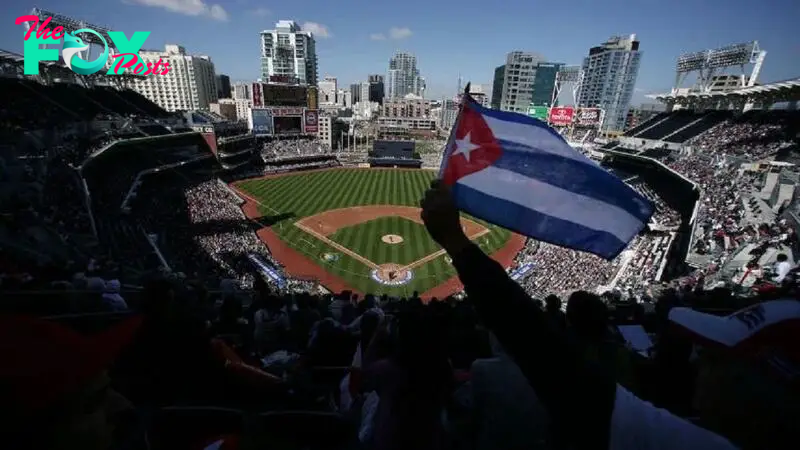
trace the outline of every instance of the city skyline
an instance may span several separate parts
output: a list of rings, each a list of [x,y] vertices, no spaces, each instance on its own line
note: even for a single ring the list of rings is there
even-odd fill
[[[481,26],[490,30],[481,33],[457,20],[441,20],[452,16],[446,9],[480,7],[476,0],[437,4],[413,0],[403,10],[387,14],[385,5],[365,5],[355,0],[345,2],[353,13],[348,15],[328,13],[325,2],[310,0],[302,5],[268,4],[248,0],[220,3],[180,0],[121,0],[118,7],[110,8],[95,0],[78,0],[62,3],[37,3],[24,1],[2,11],[5,26],[0,33],[0,48],[21,53],[23,28],[13,25],[14,19],[38,6],[129,33],[141,30],[152,31],[145,47],[158,49],[169,43],[184,46],[190,54],[205,54],[211,57],[218,73],[228,74],[232,81],[257,79],[260,73],[257,37],[261,31],[272,29],[278,20],[294,20],[316,37],[320,73],[335,75],[343,86],[366,80],[367,74],[384,72],[389,59],[397,50],[415,54],[426,80],[426,98],[439,98],[455,94],[459,72],[466,81],[490,85],[495,67],[503,63],[506,53],[517,50],[540,53],[548,60],[579,66],[588,48],[612,35],[635,34],[646,46],[632,104],[642,103],[645,93],[662,92],[673,86],[675,58],[681,53],[754,40],[769,52],[760,79],[762,83],[787,79],[800,75],[800,46],[793,38],[794,17],[790,14],[781,14],[781,8],[792,8],[792,1],[771,0],[768,7],[745,11],[720,0],[712,0],[698,4],[682,0],[667,4],[641,4],[633,8],[619,0],[604,3],[602,8],[591,6],[575,11],[575,4],[520,5],[512,12],[484,8]],[[655,27],[647,23],[654,20],[675,25]],[[497,39],[486,39],[486,33],[497,33]],[[415,12],[421,10],[430,11],[425,16]]]

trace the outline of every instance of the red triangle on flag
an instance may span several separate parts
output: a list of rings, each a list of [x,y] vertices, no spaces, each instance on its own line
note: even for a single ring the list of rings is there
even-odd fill
[[[502,150],[493,133],[487,124],[483,115],[467,103],[463,108],[457,123],[457,129],[446,153],[447,160],[443,176],[444,184],[451,185],[464,176],[480,171],[493,164],[502,154]]]

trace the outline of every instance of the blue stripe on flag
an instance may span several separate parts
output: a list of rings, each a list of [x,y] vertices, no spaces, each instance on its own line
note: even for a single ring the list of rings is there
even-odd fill
[[[494,162],[493,166],[518,173],[525,177],[532,178],[557,187],[619,207],[643,222],[648,222],[654,208],[653,204],[616,177],[597,165],[584,163],[539,149],[508,141],[500,141],[503,151],[502,156]]]
[[[488,195],[462,184],[456,183],[452,188],[454,199],[458,208],[493,223],[500,224],[514,223],[516,227],[506,226],[514,231],[529,236],[541,241],[589,252],[607,259],[613,259],[627,246],[627,242],[623,242],[610,233],[591,229],[576,223],[556,218],[503,199]],[[637,230],[637,234],[646,226],[643,222],[641,228]]]

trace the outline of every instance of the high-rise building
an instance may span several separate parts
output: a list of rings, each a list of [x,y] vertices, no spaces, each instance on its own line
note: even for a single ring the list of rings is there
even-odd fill
[[[530,104],[550,106],[556,75],[564,64],[558,63],[546,62],[542,56],[531,52],[514,51],[507,55],[506,64],[496,68],[493,82],[491,104],[492,108],[523,113],[527,113]]]
[[[369,90],[369,101],[378,103],[382,105],[385,94],[384,75],[373,74],[368,76]]]
[[[381,109],[381,116],[386,117],[419,118],[429,118],[431,114],[431,106],[430,102],[417,96],[410,95],[402,99],[387,99],[384,103]]]
[[[319,83],[319,103],[322,105],[333,105],[338,104],[337,100],[338,88],[338,82],[335,77],[327,76]]]
[[[508,53],[505,68],[502,72],[503,78],[500,106],[501,110],[527,113],[529,105],[536,100],[541,101],[546,98],[545,103],[549,103],[553,88],[553,84],[546,85],[537,85],[536,80],[538,68],[544,63],[545,74],[549,75],[551,69],[542,56],[531,52],[516,51]]]
[[[447,130],[451,128],[455,123],[459,110],[459,101],[452,99],[444,99],[441,104],[440,113],[439,123],[441,128]]]
[[[226,75],[221,74],[216,76],[216,86],[218,98],[231,98],[231,88],[230,77]]]
[[[252,100],[251,83],[241,82],[236,82],[232,87],[232,95],[235,100]]]
[[[488,95],[485,90],[487,90],[485,86],[481,84],[476,84],[472,83],[474,84],[470,84],[470,95],[474,101],[483,106],[489,108],[490,106],[490,100]],[[463,94],[459,93],[458,95],[460,96]]]
[[[391,99],[402,98],[409,94],[413,94],[424,98],[425,80],[420,75],[417,65],[416,57],[412,54],[404,52],[398,52],[389,60],[389,68],[386,79],[386,97]]]
[[[239,116],[238,115],[236,101],[232,99],[228,98],[221,98],[215,103],[211,103],[209,106],[210,111],[219,115],[231,121],[237,121]]]
[[[369,82],[362,82],[358,83],[350,84],[350,90],[352,98],[352,103],[355,104],[361,102],[369,102],[369,90],[370,86]]]
[[[361,101],[362,101],[360,86],[360,83],[354,83],[350,85],[350,88],[351,96],[353,103],[357,103]]]
[[[603,124],[603,131],[620,131],[624,130],[626,119],[638,73],[641,55],[635,33],[627,37],[613,36],[599,46],[592,47],[582,64],[583,78],[578,95],[579,106],[586,107],[599,107],[605,110],[605,118]]]
[[[493,82],[491,102],[491,107],[494,109],[499,109],[502,101],[503,85],[505,77],[505,72],[506,66],[502,65],[495,68]]]
[[[160,60],[169,64],[170,69],[166,75],[156,75],[145,77],[138,77],[128,81],[127,85],[163,108],[168,111],[181,111],[201,109],[208,109],[209,104],[218,101],[214,64],[208,56],[200,56],[188,55],[182,46],[167,44],[164,52],[141,50],[139,56],[143,63],[155,63]]]
[[[351,108],[353,103],[352,100],[352,92],[348,89],[339,89],[337,99],[337,104],[342,107],[347,108]]]
[[[531,97],[531,104],[537,106],[557,106],[557,98],[555,104],[550,104],[553,101],[552,96],[556,79],[558,73],[564,65],[563,63],[539,62],[535,68],[535,74],[533,86],[533,91]]]
[[[262,31],[260,36],[261,42],[261,77],[263,82],[295,82],[299,84],[317,86],[318,66],[314,35],[309,31],[302,31],[301,27],[295,22],[290,20],[281,20],[275,25],[275,29]]]

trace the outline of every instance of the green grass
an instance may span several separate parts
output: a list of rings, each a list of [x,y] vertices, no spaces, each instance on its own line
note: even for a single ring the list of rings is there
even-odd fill
[[[259,202],[261,215],[268,217],[283,216],[271,226],[281,239],[359,291],[393,295],[406,295],[414,291],[424,292],[455,275],[455,270],[442,256],[414,269],[414,278],[409,284],[397,287],[384,286],[370,279],[368,267],[356,260],[339,252],[293,225],[297,220],[333,209],[366,205],[387,205],[418,206],[421,197],[435,175],[434,171],[418,170],[334,169],[325,171],[288,174],[283,176],[242,182],[237,186]],[[432,240],[421,225],[401,218],[387,217],[339,230],[329,238],[376,263],[392,262],[402,264],[409,258],[408,263],[440,249]],[[469,217],[492,231],[476,241],[487,252],[492,252],[504,246],[511,235],[506,229]],[[382,243],[379,238],[385,234],[398,234],[408,240],[394,249],[381,250],[381,246],[395,247]],[[340,259],[330,263],[322,259],[323,253],[337,253]]]
[[[393,263],[401,265],[406,265],[438,251],[440,248],[427,232],[423,225],[401,217],[390,216],[372,220],[338,230],[328,238],[377,264]],[[385,234],[395,234],[400,236],[405,240],[398,244],[385,244],[381,239]]]

